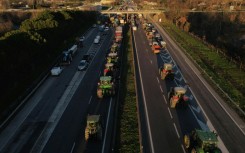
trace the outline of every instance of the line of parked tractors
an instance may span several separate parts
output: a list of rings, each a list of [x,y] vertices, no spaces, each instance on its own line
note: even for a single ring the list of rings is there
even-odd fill
[[[110,50],[105,59],[106,61],[105,65],[104,66],[103,72],[99,79],[99,81],[97,85],[97,97],[101,99],[103,98],[112,96],[116,94],[116,91],[117,77],[119,74],[119,54],[122,37],[122,26],[117,26],[115,32],[115,36],[111,46],[109,50]],[[87,142],[90,137],[94,137],[97,139],[102,140],[102,131],[100,115],[88,115],[87,118],[87,122],[85,130],[85,139]]]
[[[184,135],[183,140],[184,146],[187,150],[188,152],[195,153],[221,153],[221,151],[218,147],[218,137],[216,133],[209,131],[207,131],[195,129],[191,133]],[[153,53],[157,54],[161,52],[161,50],[166,49],[166,43],[162,38],[160,34],[159,34],[154,26],[145,19],[144,19],[142,23],[145,32]],[[189,97],[185,95],[186,91],[186,88],[182,87],[171,87],[169,93],[168,91],[168,95],[170,106],[171,108],[175,108],[178,104],[182,106],[187,107],[189,102]],[[173,70],[173,64],[169,63],[164,63],[164,64],[160,66],[159,70],[160,78],[163,80],[167,79],[174,80],[175,74]]]

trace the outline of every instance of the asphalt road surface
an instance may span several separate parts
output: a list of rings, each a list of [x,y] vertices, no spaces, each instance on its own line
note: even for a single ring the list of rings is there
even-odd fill
[[[154,25],[167,43],[167,50],[163,49],[160,54],[155,55],[150,50],[149,43],[141,26],[138,26],[138,30],[134,32],[134,37],[136,44],[136,53],[135,53],[138,64],[136,68],[139,73],[139,78],[136,83],[141,84],[142,90],[137,91],[142,93],[142,100],[138,102],[145,107],[145,128],[146,130],[142,131],[142,135],[148,137],[148,143],[143,140],[143,144],[148,144],[147,147],[152,152],[185,152],[182,143],[183,135],[188,133],[195,128],[200,129],[214,131],[218,133],[220,142],[219,146],[223,152],[243,152],[245,148],[244,147],[245,139],[243,129],[244,131],[244,123],[228,108],[222,103],[222,99],[215,92],[204,80],[200,74],[201,74],[190,61],[181,51],[174,41],[163,31],[161,27]],[[180,107],[173,109],[169,108],[168,94],[170,87],[174,87],[176,86],[180,86],[188,89],[186,94],[189,98],[189,104],[186,110]],[[168,80],[164,81],[160,79],[158,69],[163,63],[170,63],[174,65],[175,77],[174,81]]]
[[[86,33],[85,38],[84,47],[79,49],[77,54],[70,65],[64,67],[63,71],[60,76],[56,77],[50,76],[45,81],[29,100],[24,107],[1,133],[0,138],[0,152],[5,153],[25,153],[29,152],[36,153],[42,152],[49,153],[60,152],[58,153],[87,152],[109,152],[112,135],[112,126],[114,109],[116,96],[111,98],[98,99],[96,93],[97,83],[98,81],[105,63],[105,57],[111,44],[113,36],[113,30],[111,29],[105,33],[108,34],[101,36],[101,40],[99,44],[94,44],[93,41],[95,37],[99,32],[98,28],[92,28]],[[87,114],[97,114],[102,116],[103,139],[99,141],[90,140],[86,143],[84,139],[84,132],[86,124],[86,120]],[[77,67],[82,56],[87,53],[93,54],[93,58],[86,71],[77,71]]]

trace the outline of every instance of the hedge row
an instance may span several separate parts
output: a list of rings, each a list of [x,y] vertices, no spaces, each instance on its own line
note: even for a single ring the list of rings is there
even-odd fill
[[[122,101],[120,108],[119,129],[119,141],[118,148],[117,152],[124,153],[139,153],[140,151],[138,121],[137,112],[136,93],[134,77],[133,64],[133,51],[130,32],[128,32],[126,38],[125,36],[125,40],[126,46],[124,52],[124,57],[123,59],[125,64],[123,66],[122,80],[121,84],[122,84],[121,94],[123,98],[121,101]]]

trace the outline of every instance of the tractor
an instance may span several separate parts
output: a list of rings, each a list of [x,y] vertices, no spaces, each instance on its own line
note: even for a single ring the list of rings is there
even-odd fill
[[[94,138],[99,139],[97,140],[102,140],[102,129],[101,124],[100,115],[88,115],[87,118],[87,122],[85,130],[85,140],[88,141],[88,139],[93,137]]]
[[[116,52],[114,53],[109,53],[107,57],[107,63],[117,63],[118,61],[118,56]]]
[[[114,44],[113,42],[113,44],[110,51],[112,53],[117,53],[119,48],[119,44],[115,42]]]
[[[102,98],[106,96],[111,96],[115,94],[115,89],[114,84],[112,80],[112,77],[110,76],[101,76],[100,78],[100,82],[98,83],[97,92],[97,96],[98,98]]]
[[[116,68],[114,63],[106,63],[105,65],[104,72],[104,76],[109,76],[114,77],[116,74]]]
[[[169,95],[170,105],[171,108],[175,108],[177,104],[181,104],[183,106],[187,106],[189,99],[185,94],[186,93],[186,89],[182,87],[171,87]]]
[[[173,65],[169,63],[164,63],[164,65],[159,68],[159,73],[161,77],[162,81],[163,80],[166,78],[170,78],[172,81],[174,78],[174,73],[172,69]]]
[[[184,135],[184,137],[183,139],[185,148],[191,153],[222,153],[220,149],[219,149],[217,145],[218,143],[217,134],[213,133],[215,132],[206,131],[195,129],[188,135]]]

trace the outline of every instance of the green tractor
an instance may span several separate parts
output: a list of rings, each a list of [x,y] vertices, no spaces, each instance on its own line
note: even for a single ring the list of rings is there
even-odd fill
[[[174,71],[172,70],[173,66],[172,64],[168,63],[164,63],[164,65],[159,68],[159,73],[161,77],[162,81],[163,80],[166,78],[170,78],[172,81],[174,78]]]
[[[115,89],[114,84],[112,80],[112,77],[110,76],[101,76],[100,78],[100,82],[98,84],[97,90],[97,94],[98,98],[103,98],[105,96],[111,96],[115,94]]]
[[[88,115],[87,118],[87,122],[85,130],[85,139],[87,142],[90,137],[92,138],[92,137],[96,138],[100,140],[102,140],[102,129],[101,124],[100,115]]]
[[[171,108],[175,108],[177,104],[181,104],[183,106],[187,106],[189,99],[185,94],[186,93],[186,89],[182,87],[171,87],[169,94],[170,106]]]
[[[109,53],[107,57],[107,63],[117,63],[118,61],[118,56],[116,52],[114,53]]]
[[[183,139],[185,148],[191,153],[222,153],[220,149],[217,147],[218,141],[217,136],[214,132],[199,130],[196,129],[189,134],[191,135],[184,135],[184,137]]]

